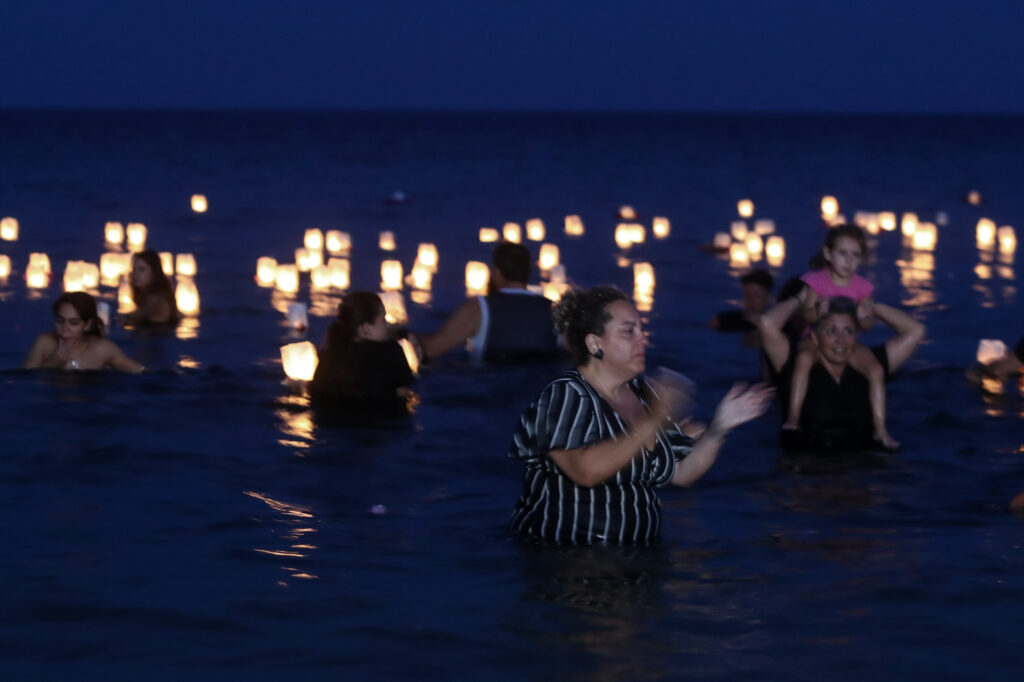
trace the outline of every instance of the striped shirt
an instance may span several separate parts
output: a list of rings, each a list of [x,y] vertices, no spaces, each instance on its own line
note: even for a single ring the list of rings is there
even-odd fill
[[[660,505],[654,488],[670,483],[677,462],[690,452],[693,441],[669,420],[658,430],[654,449],[641,448],[641,454],[613,476],[592,488],[577,485],[561,471],[549,455],[551,450],[572,450],[617,437],[627,432],[626,424],[575,369],[551,382],[522,416],[508,456],[525,461],[524,489],[515,509],[511,524],[513,532],[524,538],[560,544],[646,544],[657,538],[660,526]],[[654,389],[640,376],[629,383],[646,408],[645,396],[656,396]]]

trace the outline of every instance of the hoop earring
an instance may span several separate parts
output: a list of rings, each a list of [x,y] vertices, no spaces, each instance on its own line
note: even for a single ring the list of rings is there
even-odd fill
[[[598,350],[592,353],[591,352],[592,357],[599,360],[603,358],[604,356],[603,349],[598,348]]]

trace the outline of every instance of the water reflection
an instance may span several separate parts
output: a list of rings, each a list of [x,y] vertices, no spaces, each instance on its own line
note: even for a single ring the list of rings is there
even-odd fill
[[[252,548],[256,553],[283,559],[301,559],[308,558],[313,550],[318,549],[317,545],[311,544],[312,535],[318,531],[312,525],[318,521],[308,506],[284,502],[254,491],[242,491],[245,495],[263,502],[280,517],[277,522],[286,526],[287,530],[281,537],[287,545],[285,548]],[[281,569],[289,573],[290,577],[297,579],[317,579],[318,576],[296,567],[282,564]]]
[[[315,438],[315,425],[310,407],[310,402],[308,396],[302,395],[290,395],[277,398],[276,404],[280,407],[274,411],[277,419],[277,427],[283,436],[277,441],[281,445],[298,450],[295,454],[302,456],[304,450],[310,448]]]
[[[199,319],[195,317],[185,317],[178,324],[175,331],[177,338],[184,340],[189,340],[197,338],[200,325]]]
[[[920,307],[932,305],[936,300],[933,282],[933,274],[935,267],[934,255],[930,252],[914,251],[908,252],[905,249],[903,257],[895,261],[900,272],[900,281],[905,293],[902,301],[903,305],[910,307]]]

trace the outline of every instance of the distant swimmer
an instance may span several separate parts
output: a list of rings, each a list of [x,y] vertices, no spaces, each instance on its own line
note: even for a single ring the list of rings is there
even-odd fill
[[[154,250],[145,250],[132,256],[132,270],[129,277],[133,301],[136,309],[124,316],[125,322],[135,326],[166,325],[173,326],[178,322],[179,316],[171,283],[163,270],[159,256]]]
[[[117,345],[105,338],[105,327],[98,314],[95,299],[85,292],[67,292],[60,296],[52,307],[55,320],[55,331],[43,332],[36,338],[23,365],[25,369],[48,368],[71,370],[95,370],[110,367],[123,372],[140,372],[144,369],[141,364],[127,356]]]

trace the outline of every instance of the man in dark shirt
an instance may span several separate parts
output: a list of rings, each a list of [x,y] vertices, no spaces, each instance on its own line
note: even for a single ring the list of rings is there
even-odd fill
[[[757,269],[742,276],[740,280],[742,292],[741,309],[725,311],[719,313],[709,321],[709,327],[725,332],[740,332],[757,331],[757,318],[766,311],[772,303],[773,277],[767,270]]]

